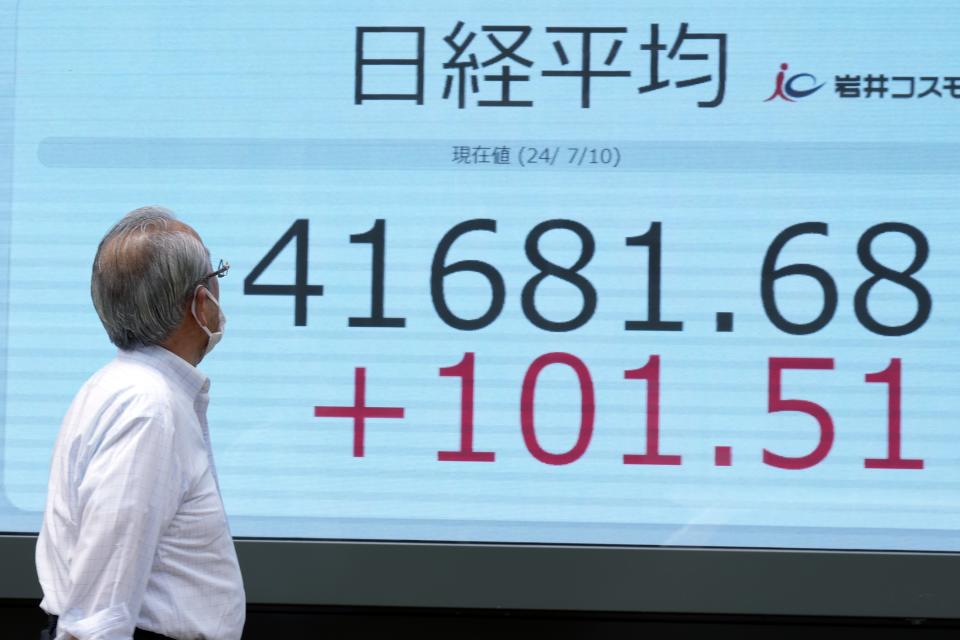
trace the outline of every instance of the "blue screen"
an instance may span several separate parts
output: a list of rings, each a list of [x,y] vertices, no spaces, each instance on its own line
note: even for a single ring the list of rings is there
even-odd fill
[[[228,327],[223,343],[199,366],[212,380],[209,418],[220,484],[234,535],[254,537],[960,551],[960,453],[957,361],[960,312],[957,207],[960,95],[960,6],[938,2],[504,2],[255,2],[25,1],[5,7],[0,135],[4,395],[0,428],[0,531],[36,532],[42,518],[51,450],[63,416],[80,384],[115,355],[89,299],[90,270],[98,241],[126,211],[161,203],[197,229],[213,256],[233,265],[219,285]]]

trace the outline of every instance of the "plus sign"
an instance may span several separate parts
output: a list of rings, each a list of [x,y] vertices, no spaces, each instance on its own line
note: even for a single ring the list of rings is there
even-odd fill
[[[364,457],[364,447],[365,419],[370,418],[404,418],[404,408],[396,407],[368,407],[365,403],[365,375],[366,371],[364,367],[356,367],[355,372],[355,397],[353,406],[315,406],[314,411],[315,417],[345,417],[352,418],[354,423],[354,442],[353,453],[354,457]]]

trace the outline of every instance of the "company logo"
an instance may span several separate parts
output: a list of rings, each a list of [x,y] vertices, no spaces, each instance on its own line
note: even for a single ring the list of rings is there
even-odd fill
[[[811,95],[823,87],[825,83],[817,84],[816,77],[808,73],[795,74],[786,79],[786,72],[789,67],[788,63],[782,63],[776,77],[775,88],[772,94],[764,101],[767,102],[779,98],[789,102],[793,102]]]

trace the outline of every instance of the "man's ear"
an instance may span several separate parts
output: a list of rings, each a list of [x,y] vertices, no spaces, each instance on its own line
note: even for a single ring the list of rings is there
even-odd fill
[[[202,285],[199,285],[194,288],[190,304],[188,306],[188,312],[190,311],[189,307],[195,303],[196,315],[200,321],[206,323],[206,308],[208,303],[207,296],[204,294]]]

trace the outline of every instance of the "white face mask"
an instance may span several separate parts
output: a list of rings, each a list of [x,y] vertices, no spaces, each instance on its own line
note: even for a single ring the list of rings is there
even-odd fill
[[[226,318],[221,309],[218,301],[207,288],[201,285],[197,287],[203,290],[207,297],[218,307],[220,331],[215,332],[211,332],[200,320],[196,312],[196,296],[194,295],[191,306],[192,315],[198,323],[201,328],[208,336],[208,342],[205,349],[204,356],[210,353],[222,338],[225,330]]]

